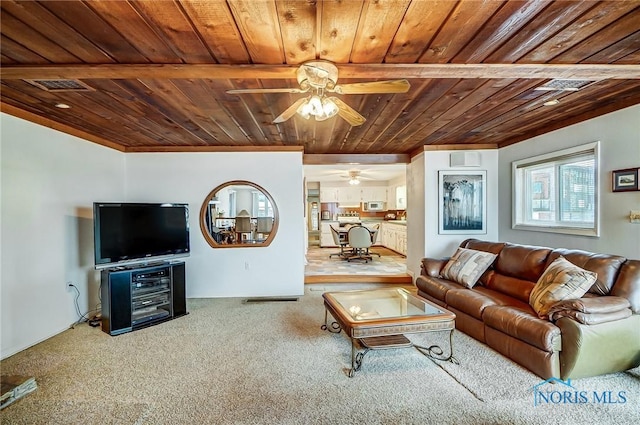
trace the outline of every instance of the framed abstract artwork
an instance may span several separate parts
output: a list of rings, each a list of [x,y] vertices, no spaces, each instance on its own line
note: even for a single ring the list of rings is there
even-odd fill
[[[439,234],[487,234],[486,225],[487,221],[486,212],[486,171],[450,170],[441,170],[439,174]]]

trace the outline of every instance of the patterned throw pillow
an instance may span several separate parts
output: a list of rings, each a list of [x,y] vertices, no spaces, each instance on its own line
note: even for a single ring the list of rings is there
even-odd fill
[[[462,248],[458,248],[455,254],[451,258],[445,266],[442,272],[443,278],[448,279],[461,284],[469,288],[473,287],[481,276],[494,261],[497,255],[487,252]]]
[[[597,274],[583,269],[573,264],[561,256],[560,256],[548,266],[534,287],[530,295],[529,303],[536,312],[540,318],[548,318],[549,311],[554,304],[563,300],[581,298],[589,289],[597,279]]]

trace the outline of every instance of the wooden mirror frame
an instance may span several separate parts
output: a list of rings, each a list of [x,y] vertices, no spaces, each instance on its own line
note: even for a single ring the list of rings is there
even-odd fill
[[[252,247],[265,247],[270,245],[276,235],[279,224],[279,215],[277,207],[271,195],[262,187],[252,182],[240,180],[235,180],[226,182],[216,187],[207,195],[201,207],[200,214],[200,226],[202,234],[209,245],[213,248],[229,248]],[[210,202],[217,193],[229,186],[249,186],[261,192],[272,206],[274,222],[271,231],[265,240],[255,243],[218,243],[210,232],[208,227],[207,218],[207,213],[209,209]],[[214,220],[216,217],[212,217]]]

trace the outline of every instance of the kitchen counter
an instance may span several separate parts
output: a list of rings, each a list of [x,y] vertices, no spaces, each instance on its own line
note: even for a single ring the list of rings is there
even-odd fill
[[[406,226],[407,221],[405,220],[387,220],[386,223],[395,224],[404,225]]]

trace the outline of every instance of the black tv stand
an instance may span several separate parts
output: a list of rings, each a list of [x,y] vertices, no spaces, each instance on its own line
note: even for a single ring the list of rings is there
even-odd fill
[[[102,330],[111,335],[117,335],[157,324],[188,314],[186,310],[185,265],[183,261],[173,263],[159,263],[140,266],[115,267],[101,271]]]

